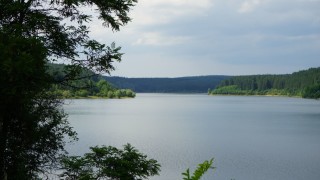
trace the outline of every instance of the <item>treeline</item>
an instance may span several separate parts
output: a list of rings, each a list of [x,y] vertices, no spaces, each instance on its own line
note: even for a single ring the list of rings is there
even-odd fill
[[[87,84],[91,85],[85,88],[79,88],[69,87],[63,86],[56,84],[52,86],[51,92],[60,97],[65,98],[84,98],[91,97],[110,98],[118,98],[131,97],[131,98],[135,97],[135,93],[132,90],[128,89],[119,89],[112,86],[111,84],[104,80],[100,80],[97,82],[92,81],[88,80]]]
[[[136,92],[147,93],[206,93],[209,88],[213,89],[223,80],[229,78],[229,76],[223,76],[214,75],[210,76],[196,76],[190,77],[168,78],[133,78],[117,77],[113,77],[105,76],[104,78],[109,82],[117,87],[127,89],[131,89]]]
[[[228,79],[224,80],[218,85],[216,89],[209,90],[208,94],[220,94],[243,95],[275,95],[294,96],[298,96],[306,98],[320,98],[320,67],[318,68],[311,68],[307,70],[296,72],[292,74],[280,75],[260,75],[238,76],[232,77]]]
[[[97,75],[91,71],[84,69],[79,69],[81,72],[78,78],[70,80],[70,83],[66,74],[70,73],[70,70],[67,65],[61,64],[49,64],[48,71],[53,77],[57,83],[52,85],[51,92],[58,96],[62,98],[86,98],[91,97],[110,98],[114,98],[135,97],[135,93],[130,89],[120,89],[109,83],[100,76]]]

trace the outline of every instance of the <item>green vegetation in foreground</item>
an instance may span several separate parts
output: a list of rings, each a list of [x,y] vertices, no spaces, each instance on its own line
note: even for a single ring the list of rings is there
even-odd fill
[[[125,144],[123,149],[119,149],[115,147],[111,146],[100,146],[90,147],[91,151],[90,153],[87,153],[82,156],[65,156],[61,158],[61,174],[59,174],[59,178],[77,180],[80,179],[126,179],[130,180],[139,179],[145,179],[151,176],[159,175],[161,165],[157,161],[153,159],[147,159],[147,156],[139,152],[139,151],[129,144]],[[213,157],[210,161],[207,160],[199,164],[193,173],[191,174],[189,169],[182,173],[183,177],[183,180],[200,180],[203,175],[210,169],[216,169],[212,166],[213,162]]]
[[[0,1],[0,82],[1,86],[0,91],[0,180],[19,180],[50,179],[50,172],[59,171],[59,158],[66,153],[65,145],[70,141],[77,140],[76,133],[69,124],[67,117],[63,110],[64,100],[52,92],[53,86],[57,85],[71,88],[76,82],[80,84],[82,69],[87,69],[96,74],[110,74],[115,68],[112,63],[121,61],[122,57],[121,47],[117,46],[113,42],[110,46],[100,43],[90,36],[90,28],[88,22],[95,18],[99,18],[100,22],[111,30],[118,31],[131,20],[129,12],[138,0],[98,0],[94,1],[86,0],[57,0],[48,1],[28,0],[26,1]],[[63,79],[56,78],[55,74],[50,74],[48,70],[48,64],[57,62],[62,61],[68,65],[64,69]],[[100,95],[104,95],[103,86],[97,91],[92,91]],[[92,12],[84,11],[83,6],[91,7]],[[87,88],[82,86],[73,88],[78,89]],[[86,94],[86,91],[80,91],[82,93]]]
[[[200,180],[203,175],[210,169],[214,169],[216,168],[212,166],[213,162],[213,158],[209,161],[207,160],[202,163],[199,164],[197,168],[191,176],[190,171],[191,170],[187,169],[186,172],[182,173],[183,177],[183,180]]]
[[[208,94],[213,95],[217,94],[228,95],[259,95],[282,96],[294,96],[298,97],[320,99],[320,67],[318,68],[311,68],[307,70],[297,72],[292,74],[284,75],[260,75],[242,76],[238,76],[227,79],[222,81],[217,88],[212,90],[208,89]]]
[[[156,160],[152,159],[147,159],[147,156],[141,153],[136,149],[129,144],[125,144],[123,150],[115,147],[109,146],[95,147],[91,147],[91,152],[87,153],[83,156],[66,156],[61,159],[61,168],[62,172],[60,175],[61,178],[66,179],[72,179],[76,180],[83,179],[122,179],[126,180],[143,179],[147,178],[150,176],[159,175],[161,165]]]

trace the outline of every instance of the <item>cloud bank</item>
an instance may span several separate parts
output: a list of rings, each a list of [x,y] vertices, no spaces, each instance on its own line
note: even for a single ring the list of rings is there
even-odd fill
[[[101,22],[93,21],[92,35],[99,40],[108,44],[113,41],[122,46],[125,54],[122,62],[117,65],[118,69],[112,75],[132,77],[170,77],[211,74],[225,74],[229,75],[252,74],[269,74],[290,73],[311,67],[320,66],[320,0],[199,0],[195,1],[187,0],[140,0],[131,13],[133,20],[119,32],[114,33],[100,26]]]

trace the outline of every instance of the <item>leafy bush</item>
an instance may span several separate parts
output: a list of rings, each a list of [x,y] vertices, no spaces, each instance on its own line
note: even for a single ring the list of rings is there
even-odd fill
[[[216,168],[212,166],[214,158],[213,160],[213,158],[209,161],[207,160],[200,164],[199,164],[197,168],[191,176],[190,171],[191,170],[187,169],[186,172],[182,173],[183,177],[183,180],[200,180],[201,177],[210,169],[214,169]]]
[[[111,179],[132,180],[146,178],[150,176],[159,175],[161,165],[156,160],[152,159],[147,159],[147,156],[141,153],[136,149],[129,144],[125,144],[123,150],[110,146],[95,147],[91,147],[91,152],[86,154],[82,157],[78,156],[74,156],[68,157],[66,156],[61,159],[62,169],[63,171],[60,177],[72,180],[89,179]]]

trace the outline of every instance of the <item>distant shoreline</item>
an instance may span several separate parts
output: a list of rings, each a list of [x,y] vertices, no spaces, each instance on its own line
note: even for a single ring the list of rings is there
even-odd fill
[[[207,94],[210,96],[255,96],[260,97],[258,96],[263,97],[283,97],[298,98],[304,98],[301,96],[296,96],[280,95],[251,95],[249,94],[245,95],[237,94],[239,95],[235,94]],[[309,98],[305,98],[303,99],[307,99]]]

